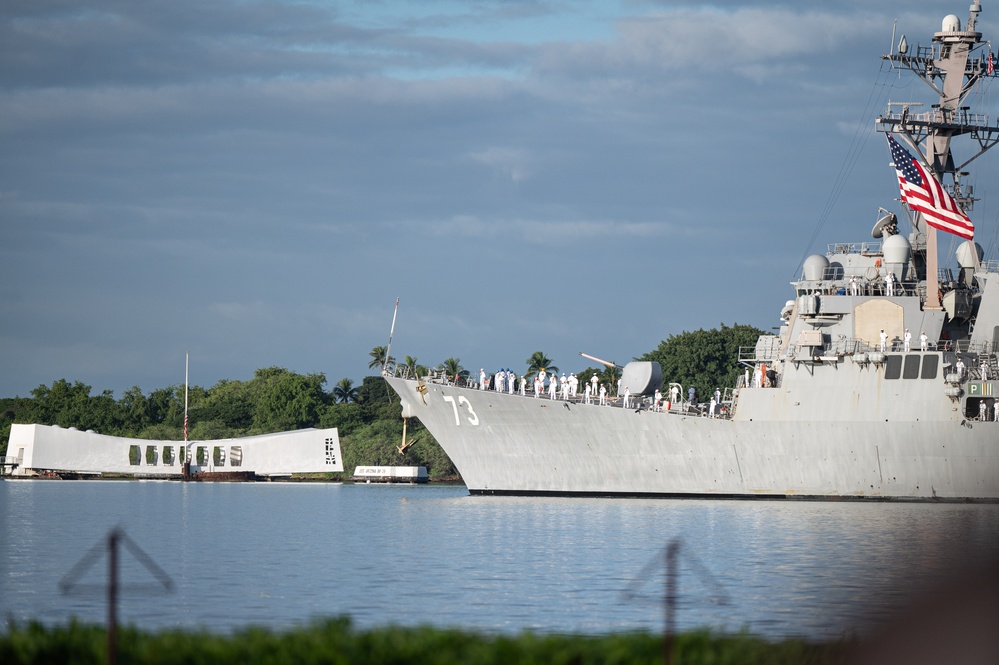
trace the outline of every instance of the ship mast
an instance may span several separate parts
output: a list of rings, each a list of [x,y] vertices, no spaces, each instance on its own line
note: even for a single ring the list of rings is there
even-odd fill
[[[962,103],[981,78],[996,76],[991,54],[972,56],[984,44],[981,33],[974,31],[978,15],[981,11],[980,0],[976,0],[971,6],[967,25],[962,31],[958,18],[952,15],[944,18],[942,31],[934,34],[931,47],[917,46],[916,54],[910,54],[904,34],[892,54],[881,56],[895,65],[908,69],[926,83],[940,98],[927,113],[910,113],[909,108],[918,104],[890,104],[887,112],[876,120],[880,132],[891,132],[903,136],[928,168],[947,189],[966,213],[972,211],[974,200],[972,186],[962,186],[960,178],[969,174],[962,170],[999,141],[999,126],[989,124],[986,115],[969,113],[970,108]],[[912,245],[917,256],[922,255],[923,266],[917,265],[917,271],[925,271],[926,291],[925,309],[939,309],[939,280],[936,229],[927,224],[918,212],[912,221],[915,231]],[[954,137],[968,134],[978,143],[978,151],[963,163],[956,165],[951,150],[951,142]],[[951,185],[947,185],[944,174],[950,176]],[[893,111],[893,106],[902,106],[902,111]]]

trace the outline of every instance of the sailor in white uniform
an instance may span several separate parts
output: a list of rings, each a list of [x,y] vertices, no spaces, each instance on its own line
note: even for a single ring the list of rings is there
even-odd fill
[[[597,374],[594,374],[591,378],[590,382],[592,387],[591,392],[595,398],[598,391],[598,384],[599,382]]]
[[[623,404],[623,408],[630,408],[630,389],[625,386]]]
[[[895,277],[893,272],[888,272],[886,279],[886,291],[888,296],[894,296]]]
[[[928,337],[923,330],[920,335],[920,343],[921,351],[926,352],[928,349]]]
[[[904,352],[909,354],[910,350],[912,336],[909,329],[905,329],[904,338],[903,337],[904,345]]]
[[[880,351],[885,353],[887,346],[887,342],[888,336],[884,329],[881,329],[880,334]]]
[[[852,296],[858,296],[858,285],[856,275],[852,275],[850,279],[850,288]]]
[[[600,384],[599,389],[599,405],[606,405],[606,387],[602,384]]]
[[[486,375],[484,369],[480,369],[480,373],[479,390],[485,390],[486,380]]]

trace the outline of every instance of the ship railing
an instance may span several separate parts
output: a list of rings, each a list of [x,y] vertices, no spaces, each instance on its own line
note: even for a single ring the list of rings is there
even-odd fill
[[[827,245],[827,254],[858,254],[866,256],[881,256],[881,241],[872,241],[857,243],[853,242],[847,243],[832,243]]]
[[[938,109],[922,112],[912,112],[911,107],[905,115],[905,121],[917,124],[951,124],[982,127],[990,127],[990,119],[988,115],[980,113],[973,113],[963,108],[957,111]],[[903,121],[903,112],[890,112],[881,116],[887,120],[899,122]]]
[[[784,350],[780,347],[768,346],[759,349],[755,346],[739,346],[739,363],[752,365],[756,362],[774,362],[780,359]]]
[[[988,341],[973,341],[966,339],[961,340],[954,340],[950,343],[950,347],[956,352],[961,353],[983,355],[988,355],[992,353],[992,343]]]

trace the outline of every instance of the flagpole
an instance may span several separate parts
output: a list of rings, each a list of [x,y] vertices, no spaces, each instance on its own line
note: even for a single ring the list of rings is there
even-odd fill
[[[185,357],[185,389],[184,412],[184,436],[185,448],[188,441],[188,406],[189,384],[189,352],[186,352]]]
[[[390,353],[392,341],[394,335],[394,331],[399,303],[399,299],[397,296],[390,332],[390,336],[382,367],[382,373],[385,374],[387,365],[390,358]]]

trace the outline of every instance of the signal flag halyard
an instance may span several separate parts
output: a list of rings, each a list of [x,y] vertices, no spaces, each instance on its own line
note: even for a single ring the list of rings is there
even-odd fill
[[[927,223],[934,228],[971,240],[974,238],[974,226],[970,219],[946,191],[938,180],[924,168],[920,161],[916,159],[902,146],[895,140],[891,133],[886,134],[898,178],[902,200],[913,210],[922,214]]]

